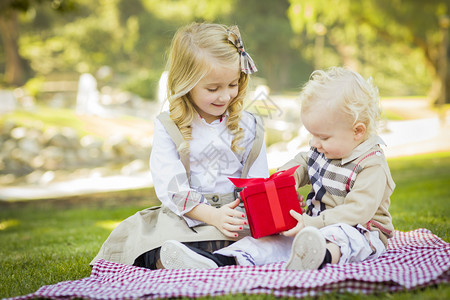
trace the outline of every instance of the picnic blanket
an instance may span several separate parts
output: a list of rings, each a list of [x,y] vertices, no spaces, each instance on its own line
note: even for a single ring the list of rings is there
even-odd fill
[[[358,293],[391,292],[416,289],[440,283],[448,283],[450,278],[450,245],[426,229],[419,229],[407,232],[396,231],[394,237],[390,239],[387,251],[379,259],[343,265],[328,265],[321,270],[303,271],[284,270],[285,262],[252,267],[230,266],[205,270],[152,270],[100,260],[93,267],[91,276],[80,280],[68,281],[42,287],[34,293],[13,299],[47,298],[54,299],[82,298],[95,299],[151,299],[155,298],[215,296],[229,294],[270,294],[277,296],[298,297],[313,296],[331,292],[351,292]]]

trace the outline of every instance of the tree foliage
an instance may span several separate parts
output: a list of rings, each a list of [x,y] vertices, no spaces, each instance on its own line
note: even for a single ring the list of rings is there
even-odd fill
[[[18,13],[26,13],[37,6],[44,5],[50,6],[52,10],[57,11],[61,13],[73,10],[75,6],[74,0],[4,0],[0,2],[0,34],[2,42],[5,69],[4,76],[4,81],[9,84],[16,85],[23,84],[32,74],[27,61],[24,59],[19,50],[19,42]]]
[[[394,88],[401,94],[417,93],[432,84],[433,88],[430,95],[433,100],[437,98],[443,78],[438,76],[441,59],[438,54],[443,40],[443,32],[440,28],[439,19],[450,11],[448,2],[435,0],[428,1],[374,0],[357,1],[345,0],[290,0],[289,16],[293,29],[298,34],[304,34],[306,40],[313,40],[319,37],[318,27],[322,26],[327,29],[325,34],[327,55],[331,51],[337,54],[341,63],[367,74],[371,74],[384,81],[382,85],[395,93]],[[335,64],[330,55],[325,64]],[[447,81],[450,82],[450,73],[447,69]],[[444,33],[448,35],[448,28]],[[400,86],[405,90],[398,90]],[[450,55],[447,52],[447,60]]]
[[[241,30],[245,46],[256,62],[259,70],[256,76],[264,78],[273,91],[298,90],[314,68],[324,68],[334,65],[348,65],[366,76],[373,76],[383,95],[408,95],[423,94],[430,90],[435,91],[431,95],[436,99],[442,80],[440,48],[443,40],[443,32],[439,24],[440,17],[448,13],[448,2],[435,0],[426,1],[376,0],[355,1],[349,0],[283,0],[277,1],[239,0],[99,0],[5,0],[0,2],[0,30],[2,37],[0,52],[0,70],[3,74],[3,83],[17,86],[34,76],[46,78],[61,74],[94,73],[103,66],[111,66],[118,81],[114,83],[147,98],[153,98],[159,77],[163,70],[170,41],[177,28],[193,21],[217,22],[230,25],[237,24]],[[446,81],[450,83],[450,74]]]

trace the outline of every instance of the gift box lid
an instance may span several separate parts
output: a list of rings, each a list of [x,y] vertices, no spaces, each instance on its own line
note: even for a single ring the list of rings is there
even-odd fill
[[[287,176],[289,177],[284,177],[274,178],[273,180],[275,184],[277,189],[282,189],[288,187],[293,187],[295,184],[295,179],[291,176]],[[259,193],[265,193],[266,191],[265,182],[260,182],[258,183],[254,183],[248,186],[243,190],[247,195]]]
[[[295,179],[292,175],[298,166],[282,171],[273,174],[268,178],[235,179],[229,178],[238,187],[245,187],[240,193],[242,199],[244,204],[253,238],[257,238],[281,232],[292,228],[297,224],[297,220],[290,215],[290,210],[292,209],[302,214],[295,185]]]

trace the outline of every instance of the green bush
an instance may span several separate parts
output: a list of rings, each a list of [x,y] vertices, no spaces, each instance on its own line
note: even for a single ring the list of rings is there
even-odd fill
[[[36,77],[29,79],[26,83],[24,87],[26,91],[27,91],[29,95],[35,98],[37,98],[41,92],[45,79],[42,77]]]
[[[144,99],[152,101],[156,100],[156,94],[158,90],[158,85],[161,74],[162,73],[154,71],[146,70],[142,70],[131,76],[121,85],[121,88],[128,91],[138,95]]]

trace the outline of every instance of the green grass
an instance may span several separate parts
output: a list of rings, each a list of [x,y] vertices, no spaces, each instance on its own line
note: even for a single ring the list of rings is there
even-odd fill
[[[81,136],[85,135],[89,133],[86,129],[83,123],[73,110],[60,108],[53,108],[42,106],[38,106],[32,110],[17,110],[0,116],[0,129],[6,121],[10,121],[22,126],[41,129],[45,130],[51,128],[69,127],[75,130]]]
[[[383,120],[400,121],[405,119],[405,118],[399,114],[389,110],[384,110],[381,116]]]
[[[2,128],[5,128],[5,123],[11,123],[28,128],[34,128],[43,131],[51,129],[54,130],[61,130],[64,128],[69,128],[75,132],[80,137],[87,135],[92,135],[98,138],[103,139],[109,137],[108,133],[104,133],[97,128],[93,128],[93,126],[99,126],[103,123],[103,118],[93,116],[89,116],[90,119],[94,119],[98,122],[91,124],[84,119],[85,116],[78,115],[73,109],[63,108],[55,108],[39,105],[29,110],[15,110],[15,111],[0,115],[0,133]],[[124,115],[114,119],[124,123],[143,122],[144,120],[131,116]],[[103,126],[110,126],[109,122]]]
[[[75,197],[63,200],[31,201],[26,203],[0,204],[0,298],[22,295],[34,292],[41,286],[68,280],[74,280],[90,276],[91,269],[89,263],[116,224],[125,218],[144,208],[155,204],[156,199],[153,188],[141,191],[135,191]],[[397,186],[392,197],[391,211],[396,229],[406,231],[418,228],[427,228],[448,242],[450,225],[448,218],[450,214],[450,152],[393,159],[389,160],[393,176]],[[450,285],[442,284],[436,287],[431,287],[414,291],[389,294],[383,293],[378,295],[338,294],[334,293],[317,298],[319,299],[377,299],[381,298],[404,299],[448,299],[450,294]],[[268,295],[245,296],[241,295],[229,295],[217,298],[227,299],[245,298],[258,299],[276,299]],[[306,194],[308,189],[302,188],[301,193]]]

